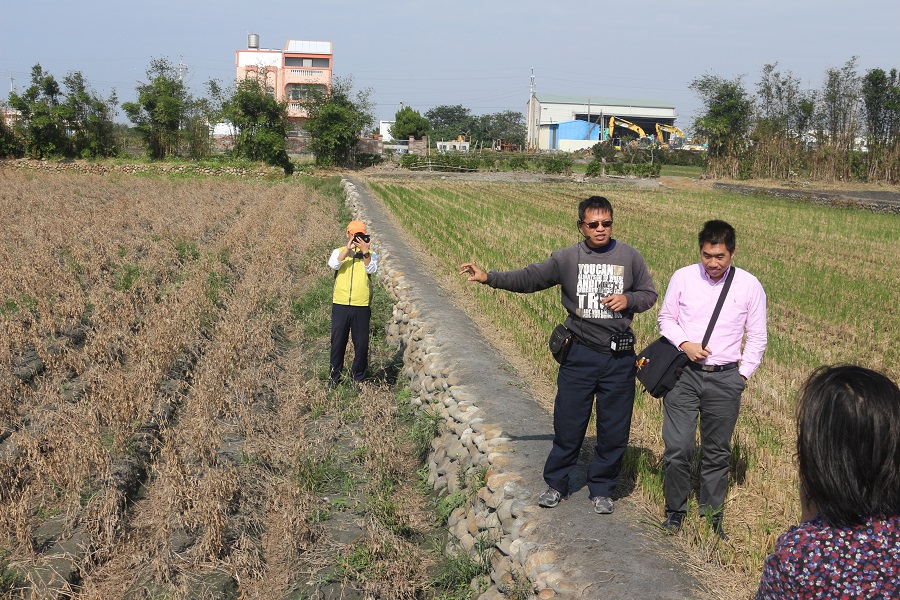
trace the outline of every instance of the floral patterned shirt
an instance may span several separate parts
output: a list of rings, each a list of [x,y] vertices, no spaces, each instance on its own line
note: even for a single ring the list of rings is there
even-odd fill
[[[861,525],[840,528],[832,527],[820,516],[792,527],[778,539],[773,553],[767,557],[756,599],[760,600],[789,598],[804,599],[824,598],[847,599],[865,598],[874,599],[900,598],[900,514],[886,519],[870,519]]]

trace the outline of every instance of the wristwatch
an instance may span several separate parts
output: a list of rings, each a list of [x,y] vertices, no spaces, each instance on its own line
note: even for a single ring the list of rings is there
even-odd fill
[[[371,256],[371,252],[366,252],[362,254],[363,258],[369,258]]]

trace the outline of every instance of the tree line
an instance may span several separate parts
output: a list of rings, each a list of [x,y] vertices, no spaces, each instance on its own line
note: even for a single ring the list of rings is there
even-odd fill
[[[501,140],[521,148],[525,148],[526,128],[523,112],[505,111],[477,116],[472,114],[468,108],[458,104],[437,106],[427,111],[424,116],[409,107],[404,107],[396,113],[394,123],[391,128],[391,136],[399,140],[406,140],[411,136],[418,138],[428,135],[432,142],[440,140],[452,141],[462,137],[474,146],[491,148],[496,140]]]
[[[146,71],[146,81],[137,82],[135,101],[122,103],[121,108],[134,127],[114,123],[119,101],[114,93],[104,99],[93,91],[81,72],[69,72],[61,83],[37,63],[32,69],[30,86],[22,93],[11,92],[8,104],[12,125],[0,118],[0,157],[29,157],[37,159],[56,157],[94,159],[118,156],[135,140],[149,159],[160,160],[173,156],[197,159],[214,154],[214,141],[209,128],[215,123],[229,122],[233,132],[232,156],[266,162],[292,172],[293,166],[287,154],[287,138],[292,125],[288,119],[286,102],[276,100],[259,80],[250,77],[225,88],[215,81],[205,83],[206,97],[195,97],[190,93],[177,67],[167,58],[152,59]],[[306,108],[310,118],[305,125],[310,137],[309,147],[319,164],[346,164],[351,161],[358,135],[374,122],[367,89],[353,97],[353,79],[336,77],[331,90],[314,94]]]
[[[779,71],[777,63],[764,65],[754,92],[748,91],[742,75],[732,79],[709,73],[690,82],[689,87],[701,98],[703,109],[694,124],[695,133],[707,139],[709,148],[708,174],[713,177],[880,181],[895,183],[900,179],[900,72],[875,68],[859,75],[856,56],[841,67],[828,69],[819,90],[803,89],[799,79],[789,71]],[[0,157],[61,157],[100,158],[120,155],[133,138],[148,157],[160,160],[172,155],[198,159],[214,152],[209,124],[230,121],[235,135],[231,156],[263,161],[292,170],[285,141],[292,126],[287,116],[287,103],[276,101],[256,79],[246,79],[225,88],[213,81],[206,83],[206,97],[194,97],[185,86],[178,68],[165,58],[151,59],[144,82],[138,82],[136,100],[120,106],[134,127],[114,123],[119,101],[114,93],[105,99],[96,94],[80,72],[70,72],[60,82],[37,63],[32,69],[30,86],[22,93],[10,93],[8,105],[15,115],[11,126],[0,119]],[[360,134],[374,124],[370,89],[354,92],[352,78],[335,77],[330,90],[313,93],[306,107],[309,118],[303,125],[309,136],[308,146],[319,165],[352,165],[359,162],[356,146]],[[496,139],[524,147],[525,137],[524,115],[513,110],[477,116],[461,105],[441,105],[423,115],[407,106],[396,113],[391,135],[399,139],[429,135],[432,140],[465,138],[477,146],[490,147]]]
[[[713,74],[707,74],[692,81],[688,86],[701,98],[703,109],[694,124],[696,133],[708,138],[709,160],[707,171],[712,177],[755,178],[878,181],[897,183],[900,179],[900,74],[897,69],[885,70],[875,67],[860,76],[857,66],[858,57],[853,57],[841,67],[827,69],[821,89],[803,89],[800,80],[789,71],[779,71],[777,63],[764,65],[754,93],[748,90],[743,76],[729,79]]]
[[[286,130],[286,107],[270,98],[255,80],[238,82],[228,92],[213,80],[206,84],[208,97],[197,98],[191,95],[178,70],[167,58],[152,59],[146,71],[146,81],[138,82],[135,101],[122,103],[121,108],[133,125],[132,130],[113,121],[119,107],[115,92],[104,99],[92,90],[82,73],[75,71],[66,75],[61,84],[38,63],[32,68],[30,86],[22,93],[10,92],[8,105],[13,112],[12,125],[0,123],[0,156],[41,158],[58,157],[94,159],[120,155],[129,141],[129,135],[136,135],[148,157],[157,160],[172,156],[199,158],[212,154],[212,141],[209,126],[221,120],[231,120],[236,126],[235,155],[280,164],[287,159],[283,134]]]

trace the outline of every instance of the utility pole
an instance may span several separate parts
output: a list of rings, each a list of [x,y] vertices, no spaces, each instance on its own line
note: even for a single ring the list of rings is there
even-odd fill
[[[590,136],[593,128],[593,124],[591,120],[591,101],[588,97],[587,110],[587,121],[589,125],[587,136],[585,139],[590,140]]]
[[[530,80],[530,92],[528,105],[529,109],[526,145],[526,150],[529,151],[537,147],[537,139],[539,135],[540,119],[540,110],[535,100],[535,80],[534,69],[532,66]]]

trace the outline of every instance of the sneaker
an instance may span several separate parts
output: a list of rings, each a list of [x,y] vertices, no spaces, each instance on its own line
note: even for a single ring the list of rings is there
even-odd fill
[[[596,496],[591,498],[591,501],[594,507],[594,511],[599,514],[611,514],[614,510],[614,503],[611,498],[607,497]]]
[[[558,505],[562,497],[562,493],[551,487],[548,487],[546,491],[539,496],[538,505],[545,508],[552,508]]]
[[[667,514],[667,518],[660,525],[667,533],[672,534],[678,533],[681,529],[685,514],[682,512],[671,512]]]

